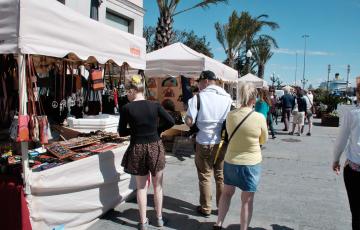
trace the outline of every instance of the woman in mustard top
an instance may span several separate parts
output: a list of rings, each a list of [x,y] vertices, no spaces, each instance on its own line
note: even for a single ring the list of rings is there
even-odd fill
[[[226,128],[230,137],[238,125],[247,115],[249,115],[243,123],[235,132],[229,143],[225,157],[224,170],[224,189],[219,202],[219,212],[217,222],[213,229],[222,229],[222,225],[230,205],[232,196],[235,192],[236,187],[242,189],[241,198],[241,211],[240,218],[241,230],[247,230],[252,216],[254,196],[259,182],[261,171],[261,164],[262,158],[260,145],[264,145],[268,137],[268,133],[266,120],[264,116],[257,112],[251,113],[256,102],[257,91],[253,85],[245,83],[240,85],[238,94],[240,102],[240,108],[229,112],[226,122]]]

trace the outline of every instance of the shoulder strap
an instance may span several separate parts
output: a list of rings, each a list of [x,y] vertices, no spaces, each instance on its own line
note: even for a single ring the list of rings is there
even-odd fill
[[[228,140],[228,143],[230,143],[230,139],[231,140],[233,136],[241,125],[245,122],[245,121],[254,111],[253,109],[251,112],[250,111],[237,126],[234,130],[232,134],[230,136]]]
[[[197,101],[197,110],[198,112],[196,116],[194,124],[195,123],[196,123],[198,116],[198,114],[200,110],[200,97],[199,92],[197,95],[196,93]]]
[[[308,96],[309,95],[305,95],[308,99],[309,101],[311,106],[313,106],[313,104]]]

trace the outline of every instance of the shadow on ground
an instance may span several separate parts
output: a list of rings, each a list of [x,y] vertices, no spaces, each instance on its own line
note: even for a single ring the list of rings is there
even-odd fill
[[[215,222],[210,222],[206,222],[195,219],[192,217],[199,217],[199,214],[195,210],[196,206],[187,202],[174,198],[168,196],[164,196],[164,208],[163,215],[167,228],[176,229],[211,229]],[[109,212],[102,218],[124,226],[132,227],[136,228],[139,218],[138,210],[136,206],[136,208],[130,208],[122,211],[113,210]],[[147,215],[149,219],[150,225],[155,222],[156,213],[154,207],[153,195],[149,193],[148,198],[148,208]],[[127,202],[136,205],[136,199]]]
[[[165,220],[165,224],[166,228],[175,229],[186,229],[190,230],[207,229],[212,229],[212,227],[215,223],[212,217],[211,220],[213,221],[202,221],[208,219],[196,219],[201,216],[195,211],[196,206],[190,203],[168,196],[164,196],[164,209],[163,216]],[[139,217],[138,210],[137,208],[129,208],[124,211],[120,211],[114,210],[110,211],[102,218],[124,226],[130,227],[136,229]],[[156,214],[154,208],[153,194],[148,194],[148,208],[147,215],[151,226],[150,229],[158,229],[152,225],[155,221]],[[272,224],[272,230],[294,230],[288,227],[275,224]],[[240,229],[240,224],[232,224],[227,227],[226,230],[236,230]],[[263,228],[257,227],[253,227],[249,230],[268,230]],[[136,199],[127,202],[136,205]]]
[[[288,227],[275,224],[271,224],[272,230],[293,230],[295,229],[291,228]],[[240,229],[240,225],[238,224],[232,224],[234,225],[230,225],[225,229],[228,230],[236,230]],[[259,227],[249,227],[249,230],[267,230],[267,229]]]

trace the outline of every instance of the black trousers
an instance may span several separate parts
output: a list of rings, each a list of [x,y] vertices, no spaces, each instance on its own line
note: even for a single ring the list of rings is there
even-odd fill
[[[352,229],[355,230],[360,230],[360,172],[355,171],[350,168],[351,167],[347,165],[344,170],[344,180],[348,196],[350,207],[350,208],[352,215]]]

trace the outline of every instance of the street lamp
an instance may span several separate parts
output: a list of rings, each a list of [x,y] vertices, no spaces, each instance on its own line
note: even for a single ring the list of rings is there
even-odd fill
[[[295,86],[297,86],[297,68],[298,58],[298,54],[296,51],[296,60],[295,73]]]
[[[303,89],[305,89],[305,86],[308,81],[307,79],[302,79],[301,82],[303,85]]]
[[[327,85],[326,86],[328,92],[329,89],[329,78],[331,69],[331,65],[329,63],[328,68],[328,72]]]
[[[306,82],[305,79],[305,68],[306,64],[305,66],[306,56],[306,39],[309,38],[309,35],[306,34],[301,37],[304,38],[304,60],[303,64],[304,62],[303,67],[303,77],[302,81],[303,85],[303,90],[305,87]]]
[[[347,65],[347,79],[346,84],[347,82],[345,95],[347,95],[348,90],[349,78],[350,69],[350,65]]]
[[[247,73],[250,73],[250,58],[252,57],[252,53],[250,49],[246,51],[248,52],[246,54],[247,60]]]

